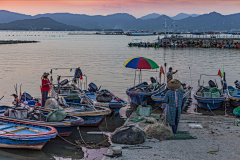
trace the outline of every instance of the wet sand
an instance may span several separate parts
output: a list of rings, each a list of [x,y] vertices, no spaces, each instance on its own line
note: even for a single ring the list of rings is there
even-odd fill
[[[108,160],[112,159],[123,160],[138,160],[142,159],[155,160],[163,160],[161,159],[172,160],[224,160],[228,159],[235,160],[240,160],[240,151],[239,147],[240,141],[240,126],[234,126],[234,121],[235,117],[229,116],[210,116],[200,115],[186,114],[182,114],[178,130],[183,131],[189,131],[192,137],[196,135],[197,139],[183,140],[169,140],[161,141],[154,139],[147,139],[145,143],[141,144],[141,146],[149,146],[153,148],[149,149],[123,149],[122,153],[122,157],[114,158],[105,157],[102,159]],[[192,120],[199,122],[193,124],[201,124],[203,127],[203,129],[193,129],[188,126]],[[135,123],[131,119],[136,116],[135,111],[125,123],[125,125]],[[139,128],[143,128],[148,124],[144,123],[138,122]],[[128,145],[124,145],[114,144],[110,146],[110,148],[114,146],[130,146]],[[208,153],[206,152],[210,151],[218,150],[218,146],[220,151],[216,152]]]

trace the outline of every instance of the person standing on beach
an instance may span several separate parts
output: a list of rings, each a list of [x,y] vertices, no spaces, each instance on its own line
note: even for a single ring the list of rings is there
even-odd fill
[[[181,82],[180,81],[176,79],[171,79],[167,84],[168,91],[167,92],[164,99],[164,102],[167,103],[168,108],[167,109],[166,122],[170,124],[172,127],[173,132],[175,135],[176,137],[176,134],[181,113],[181,109],[183,98],[183,96],[180,90],[177,89],[181,86]]]
[[[47,100],[49,89],[49,85],[51,85],[51,84],[48,78],[49,73],[44,72],[43,76],[42,77],[42,85],[41,89],[42,93],[42,102],[41,106],[44,107],[45,105],[46,100]]]
[[[167,82],[169,82],[172,78],[173,80],[173,74],[177,73],[178,70],[177,69],[174,73],[172,70],[172,67],[170,67],[168,72],[167,73]]]

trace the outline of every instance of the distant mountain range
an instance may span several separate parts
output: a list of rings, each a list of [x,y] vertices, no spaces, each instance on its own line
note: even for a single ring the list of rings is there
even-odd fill
[[[174,20],[179,20],[190,17],[196,17],[200,15],[196,14],[193,14],[179,13],[179,14],[173,17],[169,17]],[[161,15],[157,13],[151,13],[153,14],[149,14],[140,18],[140,19],[145,20],[150,19],[154,19],[160,17]]]
[[[59,13],[45,14],[41,14],[34,16],[21,14],[7,11],[3,10],[0,10],[0,29],[4,29],[13,30],[11,29],[28,30],[32,29],[41,30],[45,28],[52,30],[97,30],[112,29],[135,30],[164,30],[164,23],[166,18],[168,26],[169,31],[173,31],[173,22],[176,21],[175,31],[191,31],[196,30],[200,31],[219,30],[223,30],[240,29],[240,13],[229,15],[222,15],[218,13],[214,12],[208,14],[198,15],[194,14],[190,15],[183,13],[181,13],[173,17],[169,17],[165,15],[160,15],[156,13],[144,16],[140,18],[136,18],[133,16],[126,13],[118,13],[110,15],[104,16],[100,15],[92,16],[81,14]]]
[[[33,19],[17,20],[12,22],[6,23],[4,23],[0,24],[0,30],[51,30],[55,31],[72,30],[81,30],[82,28],[77,26],[65,25],[67,24],[60,23],[50,18],[46,17],[42,17],[40,18]]]
[[[183,13],[179,13],[179,14],[173,17],[170,17],[174,20],[180,20],[190,17],[196,17],[200,15],[196,14],[189,14]]]

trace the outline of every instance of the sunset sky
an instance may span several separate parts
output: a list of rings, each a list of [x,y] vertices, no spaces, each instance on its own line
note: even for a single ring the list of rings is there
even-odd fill
[[[128,13],[138,18],[147,14],[154,13],[165,14],[169,16],[174,16],[179,13],[198,14],[202,14],[211,12],[215,11],[225,15],[230,14],[236,13],[240,13],[240,0],[0,0],[0,10],[7,10],[20,13],[32,15],[47,13],[66,12],[78,14],[97,15],[105,15],[117,13]]]

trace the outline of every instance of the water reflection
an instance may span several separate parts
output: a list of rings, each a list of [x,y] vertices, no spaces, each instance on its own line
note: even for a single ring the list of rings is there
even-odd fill
[[[92,35],[68,35],[67,32],[0,32],[0,39],[13,39],[13,37],[8,35],[17,34],[19,39],[24,40],[37,40],[41,41],[40,43],[26,44],[1,45],[0,60],[1,73],[0,82],[0,98],[3,94],[5,97],[0,101],[2,105],[7,105],[11,104],[12,99],[11,95],[14,91],[13,85],[17,83],[22,85],[22,92],[26,91],[36,97],[40,97],[40,91],[41,77],[44,72],[49,72],[51,68],[57,68],[61,67],[68,68],[76,67],[80,66],[84,74],[88,75],[88,82],[93,82],[98,85],[108,89],[115,94],[123,99],[127,100],[126,89],[134,85],[133,84],[135,73],[134,69],[126,68],[122,65],[126,60],[132,57],[139,56],[147,57],[154,60],[158,65],[163,66],[167,62],[167,71],[170,66],[179,72],[174,76],[184,82],[188,85],[192,83],[193,89],[192,93],[197,90],[197,84],[200,74],[217,74],[219,69],[222,69],[223,63],[225,66],[226,78],[228,85],[232,85],[235,80],[239,79],[239,70],[237,66],[240,53],[240,50],[230,49],[206,48],[148,48],[128,47],[127,44],[135,37],[113,35],[109,36],[101,35],[96,36]],[[12,149],[0,149],[0,159],[80,159],[84,157],[86,153],[58,138],[56,138],[47,143],[42,151],[32,151]],[[111,132],[123,123],[123,120],[118,117],[108,117],[107,121],[102,124],[99,128],[80,128],[82,135],[87,142],[94,142],[99,143],[106,138],[101,135],[87,135],[86,131],[106,131]],[[148,72],[143,72],[143,81],[149,81],[149,77],[158,77],[158,73]],[[74,142],[81,139],[77,130],[68,138],[69,141]],[[142,40],[154,41],[157,37],[153,36],[146,36]],[[61,72],[61,75],[72,74],[69,70]],[[87,150],[88,156],[92,158],[92,150]],[[191,78],[190,75],[189,67],[191,67]]]

